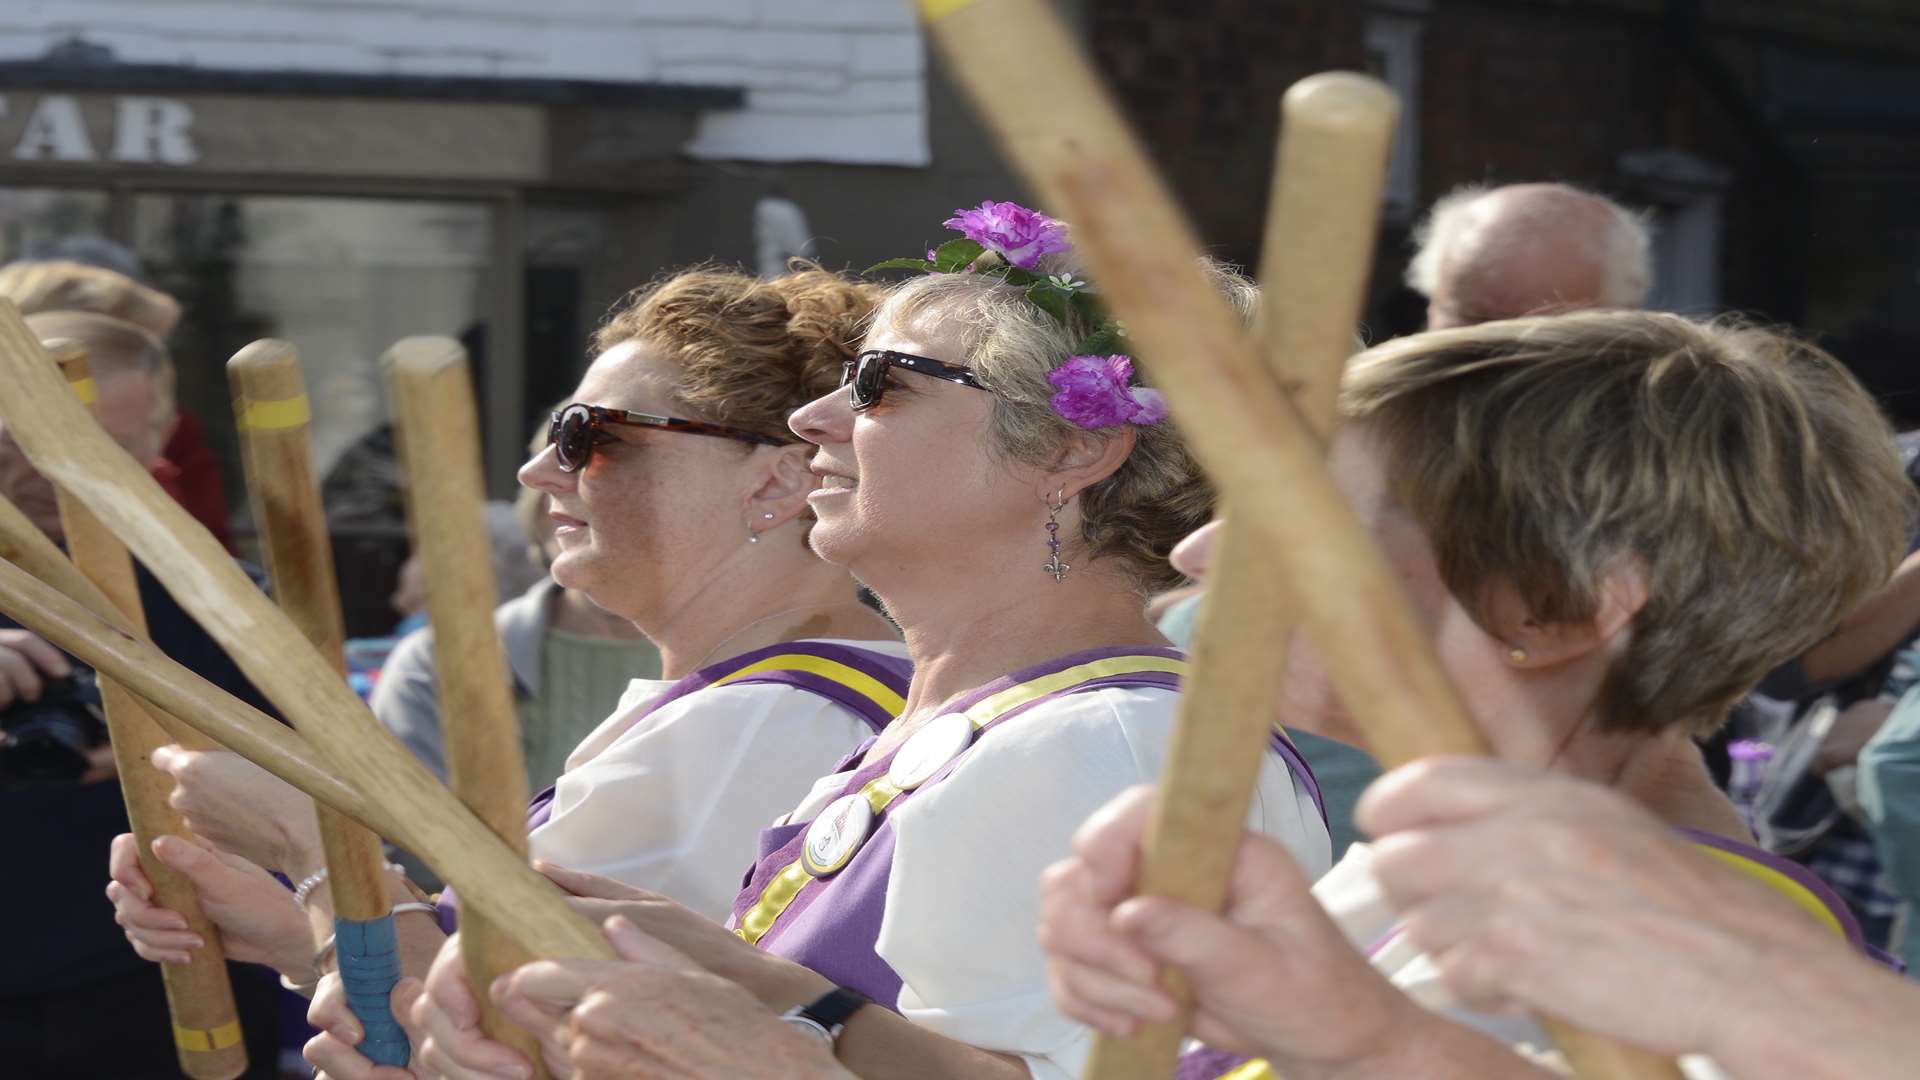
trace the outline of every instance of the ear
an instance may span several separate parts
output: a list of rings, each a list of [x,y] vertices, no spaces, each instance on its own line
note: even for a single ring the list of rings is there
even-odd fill
[[[1503,587],[1492,605],[1492,625],[1487,628],[1510,647],[1509,663],[1521,669],[1547,668],[1595,655],[1610,656],[1625,648],[1634,616],[1647,604],[1648,591],[1644,561],[1634,558],[1620,560],[1604,574],[1597,591],[1597,608],[1590,619],[1572,622],[1544,623],[1527,616],[1522,599],[1509,587]]]
[[[1049,501],[1064,488],[1064,498],[1069,499],[1116,472],[1134,449],[1138,435],[1132,425],[1123,425],[1117,434],[1102,438],[1091,435],[1077,439],[1060,454],[1053,468],[1039,478],[1045,489],[1037,493],[1042,501]]]
[[[800,443],[755,451],[766,455],[761,470],[754,474],[759,486],[749,495],[746,508],[752,528],[759,532],[775,528],[800,515],[807,507],[807,495],[818,486],[819,478],[806,467],[814,448],[811,444]]]

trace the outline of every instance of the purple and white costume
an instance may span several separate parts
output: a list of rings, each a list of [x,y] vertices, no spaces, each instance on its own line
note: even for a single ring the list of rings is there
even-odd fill
[[[535,799],[529,815],[531,855],[659,892],[716,921],[725,919],[760,830],[785,812],[850,749],[885,725],[902,707],[911,669],[902,644],[877,641],[791,641],[724,660],[677,681],[634,680],[613,715],[579,744],[555,786]]]
[[[1077,1077],[1091,1041],[1088,1031],[1056,1010],[1047,992],[1043,957],[1035,941],[1040,871],[1069,853],[1072,834],[1088,816],[1127,787],[1158,778],[1170,740],[1185,660],[1174,650],[1143,648],[1082,652],[1016,673],[953,698],[891,755],[868,762],[864,745],[819,783],[787,820],[762,834],[759,857],[728,923],[740,936],[825,975],[950,1038],[1022,1058],[1037,1079]],[[1250,825],[1286,843],[1312,875],[1326,869],[1331,850],[1309,773],[1280,735],[1262,765]]]

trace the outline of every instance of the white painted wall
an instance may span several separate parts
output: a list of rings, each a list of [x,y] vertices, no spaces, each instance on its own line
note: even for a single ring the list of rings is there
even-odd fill
[[[121,62],[194,65],[210,69],[543,78],[742,86],[748,95],[746,109],[707,112],[687,150],[699,158],[773,161],[809,160],[918,166],[927,163],[925,48],[908,0],[0,0],[0,61],[34,59],[74,35],[109,48]]]

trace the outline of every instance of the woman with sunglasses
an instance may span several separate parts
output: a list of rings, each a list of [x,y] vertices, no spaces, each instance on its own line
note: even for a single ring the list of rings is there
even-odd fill
[[[1155,391],[1137,384],[1116,335],[1063,264],[1033,262],[1036,247],[1056,254],[1066,245],[1054,223],[1012,204],[993,204],[992,214],[1031,227],[1030,244],[997,234],[972,211],[956,222],[972,239],[953,242],[881,306],[841,389],[798,410],[791,428],[815,446],[812,548],[871,588],[902,627],[916,673],[904,711],[762,835],[757,862],[724,930],[703,926],[669,903],[603,888],[596,915],[622,914],[834,1047],[853,1073],[874,1077],[1078,1077],[1089,1035],[1047,999],[1034,881],[1047,863],[1065,856],[1079,821],[1123,789],[1158,775],[1169,742],[1185,663],[1145,617],[1146,596],[1179,578],[1166,559],[1174,542],[1206,521],[1214,498]],[[1307,866],[1326,867],[1330,844],[1308,774],[1278,731],[1259,769],[1259,798],[1248,824],[1286,844]],[[450,949],[436,963],[415,1032],[452,1076],[505,1075],[506,1050],[474,1038],[475,1007]],[[566,1068],[567,1013],[521,998],[513,1013],[541,1035],[556,1068]],[[1246,280],[1221,271],[1218,283],[1247,312],[1257,295]]]
[[[648,886],[716,920],[725,918],[760,828],[803,796],[809,784],[900,710],[910,669],[891,625],[859,599],[848,572],[820,561],[807,547],[808,495],[821,481],[806,465],[811,449],[785,429],[794,408],[837,384],[852,343],[882,290],[813,268],[766,281],[724,270],[698,268],[640,290],[618,307],[594,339],[597,353],[571,403],[552,415],[549,446],[521,468],[521,481],[548,496],[556,550],[552,578],[638,626],[660,649],[662,678],[634,680],[613,715],[578,746],[557,784],[534,800],[529,849],[542,860]],[[192,827],[228,850],[307,885],[302,900],[325,905],[322,858],[305,798],[231,755],[174,753],[172,765]],[[264,873],[224,874],[235,866],[191,845],[167,843],[162,858],[191,874],[204,870],[203,892],[254,888],[253,913],[228,943],[257,959],[312,956],[305,917],[285,890],[260,888]],[[172,913],[149,906],[129,836],[115,844],[113,898],[137,948],[151,959],[176,960],[195,946],[190,935],[171,928]],[[443,935],[426,919],[400,920],[416,949],[434,949]],[[282,968],[298,984],[315,975],[303,958]]]

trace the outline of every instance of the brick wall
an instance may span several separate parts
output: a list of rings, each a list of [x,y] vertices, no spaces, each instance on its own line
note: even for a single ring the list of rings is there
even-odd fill
[[[809,160],[902,165],[927,163],[925,51],[907,0],[392,0],[10,0],[0,7],[0,60],[36,58],[75,34],[109,49],[122,62],[191,65],[220,69],[660,82],[746,87],[747,108],[706,114],[687,149],[697,157],[773,161]]]
[[[1287,86],[1303,76],[1332,67],[1356,67],[1362,62],[1361,35],[1365,13],[1362,5],[1306,0],[1102,0],[1091,5],[1086,22],[1092,51],[1214,253],[1242,265],[1256,259],[1278,121],[1278,101]]]

